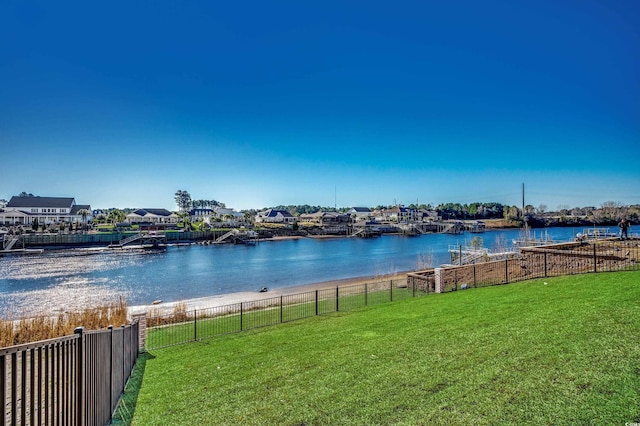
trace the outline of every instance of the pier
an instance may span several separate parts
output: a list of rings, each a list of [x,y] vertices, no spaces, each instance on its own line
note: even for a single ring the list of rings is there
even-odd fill
[[[137,243],[136,246],[147,247],[162,247],[166,246],[167,238],[164,232],[159,233],[153,232],[140,232],[142,233],[135,234],[121,240],[117,243],[110,244],[109,247],[112,248],[122,248],[135,242]]]

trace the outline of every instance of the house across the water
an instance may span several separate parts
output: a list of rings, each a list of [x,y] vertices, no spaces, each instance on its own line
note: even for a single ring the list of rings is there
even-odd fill
[[[65,223],[81,223],[92,219],[92,211],[90,205],[86,205],[76,204],[75,199],[71,197],[50,197],[28,196],[13,196],[4,208],[0,210],[0,224],[7,225],[31,225],[34,223],[42,224]]]

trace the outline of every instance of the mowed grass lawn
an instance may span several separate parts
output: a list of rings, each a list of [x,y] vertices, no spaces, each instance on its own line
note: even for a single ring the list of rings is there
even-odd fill
[[[159,350],[142,356],[127,393],[126,408],[118,411],[135,425],[420,425],[570,424],[623,425],[640,421],[640,271],[561,277],[429,296],[318,317]]]

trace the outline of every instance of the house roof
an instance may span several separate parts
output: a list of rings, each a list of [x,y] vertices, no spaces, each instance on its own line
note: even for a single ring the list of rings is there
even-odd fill
[[[372,210],[367,207],[354,207],[352,208],[355,212],[364,213],[370,213],[371,211]]]
[[[70,214],[75,215],[77,215],[79,210],[85,209],[89,211],[90,212],[92,212],[90,205],[75,205],[71,210]]]
[[[171,216],[172,214],[171,212],[165,209],[147,208],[142,208],[144,209],[139,209],[134,211],[133,213],[140,216],[145,216],[146,214],[150,214],[158,216]]]
[[[270,209],[268,210],[260,213],[262,216],[267,217],[277,217],[279,213],[282,217],[294,217],[289,212],[285,210]]]
[[[214,210],[210,208],[194,208],[189,211],[189,215],[195,215],[198,213],[203,213],[210,214],[214,212]]]
[[[31,207],[36,208],[48,207],[55,208],[70,208],[74,202],[74,198],[62,197],[25,197],[13,196],[6,207],[13,208],[27,208]]]

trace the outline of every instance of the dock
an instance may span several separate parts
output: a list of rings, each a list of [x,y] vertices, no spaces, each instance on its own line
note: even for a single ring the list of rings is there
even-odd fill
[[[111,248],[124,248],[125,246],[132,245],[132,243],[136,243],[135,245],[143,248],[150,247],[162,247],[166,246],[167,240],[166,234],[163,232],[140,232],[140,233],[127,237],[121,240],[117,243],[110,244],[108,247]]]

